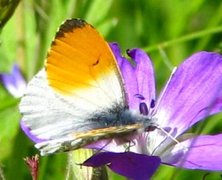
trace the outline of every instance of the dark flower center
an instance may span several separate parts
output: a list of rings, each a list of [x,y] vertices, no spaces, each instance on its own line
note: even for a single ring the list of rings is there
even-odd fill
[[[150,105],[151,108],[154,108],[155,106],[155,101],[156,100],[152,99]]]
[[[139,105],[139,109],[141,114],[146,115],[148,115],[149,111],[145,102],[141,102]]]
[[[145,100],[145,97],[143,95],[139,94],[135,94],[135,97],[141,100]]]

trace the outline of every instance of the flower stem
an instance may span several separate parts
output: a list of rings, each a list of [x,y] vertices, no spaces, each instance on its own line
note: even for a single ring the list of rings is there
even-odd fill
[[[146,50],[144,51],[149,52],[157,50],[161,47],[162,48],[166,48],[176,44],[181,43],[188,41],[189,41],[200,38],[201,37],[211,34],[214,34],[222,32],[222,26],[220,26],[210,29],[205,30],[196,32],[197,33],[193,33],[183,36],[182,36],[178,38],[167,41],[160,43],[157,44],[152,46],[144,47],[143,50]]]
[[[10,18],[13,14],[20,1],[21,0],[13,0],[9,1],[1,1],[0,6],[0,29],[2,29],[5,24]]]
[[[2,168],[0,166],[0,179],[5,180],[5,178]]]
[[[66,175],[66,179],[70,179],[70,177],[74,176],[73,179],[84,180],[98,180],[102,179],[104,180],[108,180],[108,177],[107,172],[105,167],[100,167],[96,168],[88,167],[80,165],[80,164],[93,155],[93,150],[89,149],[79,149],[69,153],[68,167]],[[72,170],[72,172],[70,172],[70,167]]]

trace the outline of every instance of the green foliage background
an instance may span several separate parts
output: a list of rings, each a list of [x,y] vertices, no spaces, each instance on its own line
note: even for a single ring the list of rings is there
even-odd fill
[[[27,81],[42,67],[51,42],[59,25],[66,19],[72,17],[84,19],[95,27],[104,36],[107,41],[115,41],[119,43],[124,51],[129,48],[135,47],[139,47],[145,50],[152,57],[155,68],[158,91],[160,91],[170,74],[173,67],[178,65],[188,56],[197,51],[203,50],[221,52],[222,50],[222,2],[219,0],[210,1],[206,0],[197,0],[193,1],[183,0],[142,0],[138,1],[134,0],[66,0],[23,0],[19,4],[11,18],[0,31],[0,72],[10,72],[13,64],[18,63]],[[19,121],[21,117],[18,111],[18,104],[19,100],[12,97],[0,84],[0,163],[2,174],[1,178],[12,180],[17,179],[31,179],[29,172],[23,160],[24,157],[33,155],[38,152],[30,141],[19,128]],[[40,180],[51,179],[73,179],[67,177],[67,154],[64,153],[40,158]],[[167,179],[220,179],[220,172],[211,172],[177,169],[172,167],[162,166],[158,171],[153,178],[158,180]],[[222,126],[222,116],[220,114],[210,118],[194,127],[191,131],[198,133],[207,133],[211,134],[221,132]],[[110,179],[125,179],[121,177],[109,172]],[[3,9],[0,8],[0,18],[4,17]],[[0,6],[4,5],[4,1],[0,1]]]

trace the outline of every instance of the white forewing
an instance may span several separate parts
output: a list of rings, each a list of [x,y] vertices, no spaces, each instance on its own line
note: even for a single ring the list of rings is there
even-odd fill
[[[68,138],[74,134],[78,132],[84,132],[93,129],[98,128],[102,128],[100,123],[96,121],[90,121],[90,119],[94,114],[99,112],[103,112],[110,108],[114,105],[124,106],[125,101],[123,91],[122,93],[121,85],[118,79],[117,75],[113,74],[109,77],[104,77],[103,80],[98,82],[98,87],[89,87],[88,91],[85,89],[76,91],[70,96],[63,96],[56,92],[49,86],[47,81],[45,69],[43,69],[29,82],[25,95],[22,99],[20,105],[20,111],[23,115],[22,120],[30,130],[32,134],[38,138],[43,139],[50,140]]]

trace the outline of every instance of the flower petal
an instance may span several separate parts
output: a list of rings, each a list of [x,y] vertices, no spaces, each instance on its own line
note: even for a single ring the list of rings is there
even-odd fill
[[[135,180],[146,180],[152,177],[152,176],[155,172],[159,166],[161,162],[159,157],[155,156],[149,156],[141,154],[131,153],[133,152],[117,153],[106,152],[102,152],[97,154],[96,154],[84,162],[83,165],[88,166],[97,167],[101,166],[106,165],[115,172],[128,178]]]
[[[175,166],[191,169],[200,169],[204,170],[221,171],[222,169],[222,143],[221,138],[222,140],[222,134],[218,134],[220,135],[204,135],[198,136],[194,138],[186,140],[180,143],[175,145],[173,149],[171,151],[171,155],[169,154],[168,153],[165,157],[169,160],[167,160],[163,158],[163,161],[172,165]],[[183,152],[185,147],[187,147],[186,153],[181,153]]]
[[[160,99],[159,99],[156,116],[158,120],[158,124],[162,127],[171,127],[172,131],[177,132],[175,136],[180,134],[186,130],[190,127],[195,123],[209,115],[222,111],[222,90],[221,92],[222,84],[222,57],[220,54],[208,52],[200,52],[195,54],[190,57],[183,63],[179,67],[172,76]]]
[[[127,54],[134,60],[136,64],[136,68],[134,68],[134,72],[137,78],[138,88],[138,94],[143,95],[141,96],[145,97],[145,101],[149,103],[151,103],[147,106],[153,108],[155,99],[155,82],[153,66],[151,61],[149,57],[145,52],[140,49],[136,48],[133,49],[129,50],[128,50]]]
[[[131,64],[126,58],[122,57],[120,49],[117,43],[110,43],[110,46],[116,58],[122,74],[125,87],[128,98],[129,104],[130,109],[134,109],[139,111],[139,106],[140,102],[144,100],[146,102],[148,102],[148,108],[153,105],[153,103],[155,99],[155,88],[154,73],[152,64],[149,57],[148,56],[145,52],[139,49],[136,49],[128,50],[128,55],[134,60],[135,64],[135,65]]]
[[[91,149],[107,151],[116,152],[124,152],[125,150],[124,146],[120,145],[119,145],[114,141],[116,140],[110,139],[103,139],[105,140],[100,140],[92,143],[88,145],[84,146],[84,148],[88,148]]]
[[[2,82],[5,87],[13,96],[18,98],[22,96],[26,88],[26,83],[20,71],[19,67],[15,64],[13,67],[12,72],[9,74],[0,74],[0,77]]]
[[[125,58],[121,55],[121,51],[117,43],[110,43],[110,46],[115,56],[120,69],[122,75],[125,88],[127,97],[128,99],[128,104],[130,109],[139,110],[139,105],[140,99],[138,98],[135,99],[135,95],[138,94],[138,84],[137,79],[134,73],[134,68],[130,62]]]

